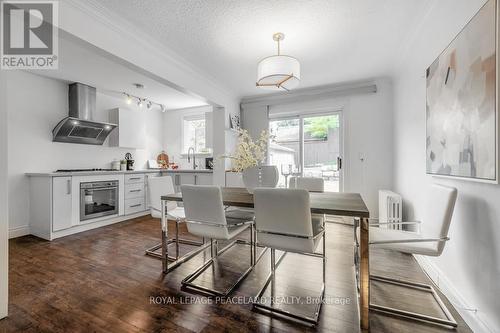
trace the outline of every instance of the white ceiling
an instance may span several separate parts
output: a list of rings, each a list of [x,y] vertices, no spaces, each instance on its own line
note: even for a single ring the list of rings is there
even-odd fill
[[[275,44],[272,39],[272,34],[279,31],[286,34],[282,47],[282,52],[297,57],[301,63],[301,87],[306,87],[379,76],[389,74],[406,39],[411,38],[411,32],[433,0],[221,0],[151,0],[145,1],[123,0],[100,0],[99,3],[109,15],[118,15],[145,33],[159,41],[185,59],[203,70],[240,96],[253,95],[266,92],[255,87],[257,61],[262,58],[275,53]]]
[[[79,82],[96,87],[99,92],[116,97],[125,98],[122,92],[149,99],[157,103],[165,105],[167,109],[179,109],[207,105],[207,103],[203,98],[191,95],[187,92],[183,92],[173,85],[169,86],[167,82],[160,82],[152,75],[141,71],[130,64],[68,34],[64,34],[59,40],[59,70],[37,70],[32,72],[37,74],[69,82]],[[138,89],[132,84],[139,83],[144,85],[144,89]]]

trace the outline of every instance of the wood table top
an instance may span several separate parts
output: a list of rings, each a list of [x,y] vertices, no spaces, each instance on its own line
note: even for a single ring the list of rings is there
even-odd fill
[[[369,212],[364,201],[359,193],[311,192],[310,197],[311,213],[344,216],[350,216],[368,218]],[[253,195],[244,188],[221,187],[224,205],[230,206],[250,208],[254,208]],[[182,202],[182,192],[169,195],[165,195],[161,197],[162,200]]]

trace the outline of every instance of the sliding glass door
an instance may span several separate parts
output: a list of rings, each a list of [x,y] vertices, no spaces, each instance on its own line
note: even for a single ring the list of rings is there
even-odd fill
[[[303,176],[308,177],[319,177],[324,179],[325,183],[325,191],[330,192],[339,192],[340,186],[340,141],[340,113],[330,115],[303,118],[304,143],[303,156]]]
[[[280,174],[279,186],[284,187],[288,185],[288,180],[290,176],[298,175],[308,177],[316,177],[323,178],[325,182],[325,191],[332,192],[339,192],[342,188],[341,158],[342,154],[341,116],[340,112],[326,114],[289,117],[270,120],[269,125],[271,136],[271,143],[269,149],[269,163],[277,166]]]
[[[269,154],[269,164],[277,166],[280,176],[278,184],[279,187],[287,187],[289,177],[293,172],[300,173],[301,157],[301,126],[299,118],[286,118],[288,119],[271,120],[269,123],[269,129],[271,137],[268,154]]]

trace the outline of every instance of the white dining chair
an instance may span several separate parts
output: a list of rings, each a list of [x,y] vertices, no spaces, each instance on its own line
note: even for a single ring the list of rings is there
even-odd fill
[[[316,177],[304,177],[296,176],[290,178],[289,188],[302,189],[306,190],[309,192],[324,192],[324,179]],[[313,214],[313,218],[321,218],[327,221],[326,214]]]
[[[281,189],[257,188],[254,192],[255,221],[258,245],[269,247],[271,251],[271,271],[264,285],[256,297],[257,301],[253,303],[254,308],[280,316],[291,318],[314,325],[317,324],[325,290],[325,264],[326,260],[325,243],[325,234],[324,219],[311,217],[309,192],[302,189]],[[259,301],[267,288],[271,283],[271,298],[275,298],[276,282],[276,269],[283,257],[276,263],[275,250],[297,253],[322,258],[322,283],[320,299],[312,316],[287,311]],[[323,238],[323,253],[316,253],[319,244]]]
[[[370,240],[369,244],[373,247],[388,249],[405,253],[436,257],[441,255],[446,243],[449,239],[448,235],[457,196],[457,188],[433,184],[427,194],[427,201],[425,214],[422,222],[391,222],[370,220],[369,234]],[[457,327],[457,323],[436,292],[431,285],[376,275],[370,275],[370,280],[382,282],[415,289],[431,293],[448,319],[445,319],[375,304],[370,304],[370,309],[381,312],[431,323],[453,327]],[[396,225],[409,225],[414,224],[419,225],[420,232],[412,232],[396,230],[389,227]]]
[[[310,192],[324,192],[324,180],[323,178],[313,177],[291,177],[290,180],[289,184],[289,188],[296,189],[304,189]]]
[[[191,234],[210,239],[211,247],[211,255],[209,260],[204,263],[192,273],[182,280],[182,286],[186,289],[193,289],[207,294],[219,296],[226,296],[232,292],[237,286],[248,274],[254,266],[255,261],[254,232],[254,223],[253,218],[249,220],[227,217],[223,204],[222,193],[220,187],[216,186],[190,185],[182,185],[181,188],[186,216],[187,229]],[[232,285],[225,290],[218,290],[202,286],[194,283],[194,280],[207,269],[210,265],[214,264],[220,255],[236,244],[250,245],[250,265],[248,269],[244,271]],[[246,230],[250,230],[250,243],[235,238]],[[231,240],[229,244],[219,251],[218,246],[218,240]]]
[[[160,176],[156,177],[148,177],[148,190],[150,214],[154,218],[161,218],[161,196],[175,193],[172,177],[170,176]],[[175,241],[176,249],[175,257],[169,256],[170,261],[179,259],[179,244],[185,244],[197,246],[203,245],[204,241],[201,242],[187,239],[179,238],[179,224],[185,221],[185,215],[184,208],[177,205],[177,202],[169,201],[166,208],[167,212],[167,219],[176,221],[175,238],[172,238],[167,241],[167,245]],[[146,250],[146,254],[157,258],[161,258],[161,254],[157,252],[161,247],[163,245],[160,243]]]

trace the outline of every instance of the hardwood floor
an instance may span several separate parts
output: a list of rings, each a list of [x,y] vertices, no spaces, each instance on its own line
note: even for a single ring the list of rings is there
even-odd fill
[[[339,224],[327,224],[327,272],[326,295],[330,303],[323,306],[318,327],[314,329],[252,311],[250,304],[210,304],[206,298],[180,290],[181,280],[198,267],[209,254],[209,249],[166,276],[161,275],[161,261],[144,255],[144,250],[159,241],[160,231],[158,220],[144,217],[97,229],[49,242],[30,236],[10,240],[9,317],[0,321],[0,332],[263,332],[273,331],[280,332],[359,332],[353,263],[352,226]],[[288,295],[302,295],[306,292],[313,297],[318,291],[321,273],[321,260],[289,253],[278,268],[278,292],[284,292]],[[371,253],[371,268],[373,273],[397,276],[423,282],[429,281],[411,256],[378,250]],[[395,287],[372,282],[372,303],[396,304],[419,311],[436,311],[431,300],[425,296]],[[222,255],[218,267],[202,275],[197,282],[211,285],[221,280],[213,279],[212,273],[231,279],[248,264],[248,248],[239,244]],[[371,332],[448,332],[450,330],[371,313]],[[233,301],[243,300],[256,295],[269,272],[269,250],[235,292]],[[458,332],[471,332],[447,301],[446,303],[459,323]],[[182,246],[181,252],[188,251],[192,247]]]

